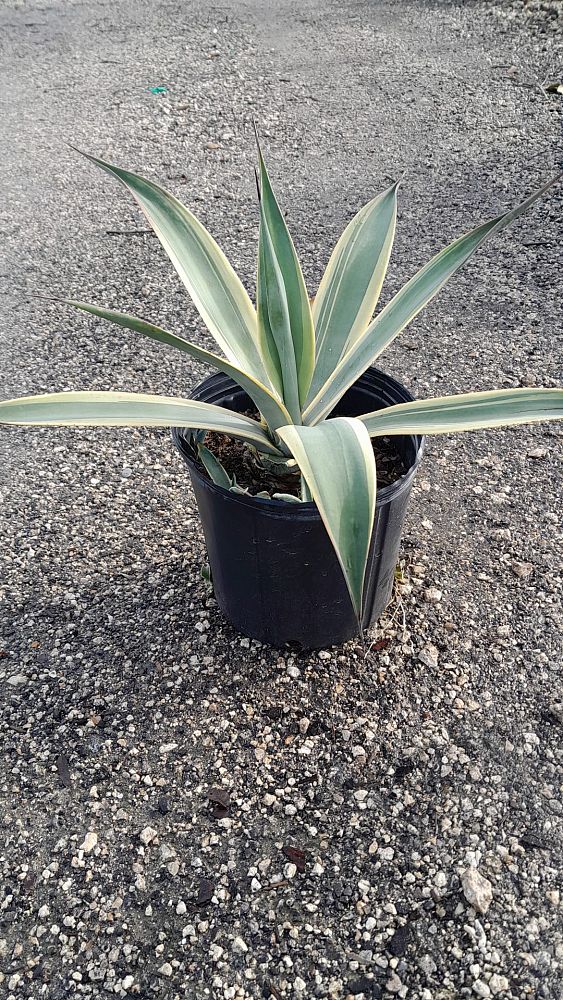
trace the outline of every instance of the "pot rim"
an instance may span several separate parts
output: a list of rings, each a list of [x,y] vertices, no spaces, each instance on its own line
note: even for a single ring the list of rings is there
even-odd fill
[[[282,513],[305,517],[320,516],[314,500],[294,503],[288,501],[236,493],[213,482],[204,471],[200,469],[191,452],[192,448],[186,439],[194,431],[187,427],[171,427],[171,439],[188,466],[191,474],[196,475],[201,484],[210,491],[243,505],[258,508],[265,514],[278,515]],[[376,491],[376,507],[388,504],[392,500],[403,493],[411,484],[422,460],[425,444],[424,435],[400,435],[418,441],[415,457],[408,470],[400,479]],[[370,372],[382,376],[392,384],[407,392],[406,388],[396,379],[375,366],[370,366],[358,381]],[[229,379],[228,381],[240,391],[240,386]],[[200,387],[207,380],[203,380],[196,388]]]

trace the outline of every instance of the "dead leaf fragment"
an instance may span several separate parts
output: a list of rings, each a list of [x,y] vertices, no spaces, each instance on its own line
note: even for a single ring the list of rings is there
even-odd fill
[[[56,759],[56,767],[58,776],[62,786],[66,788],[72,787],[72,781],[70,773],[68,758],[63,754],[59,754]]]
[[[202,907],[209,904],[212,900],[214,889],[214,883],[209,879],[205,878],[201,878],[199,884],[198,893],[196,902],[198,907]]]
[[[299,873],[304,873],[306,868],[306,855],[304,851],[295,847],[287,845],[283,847],[283,854],[289,861],[295,865]]]
[[[219,819],[224,818],[228,815],[230,807],[230,796],[228,791],[219,787],[211,787],[208,792],[208,800],[213,803],[213,817]]]
[[[389,646],[391,640],[388,638],[381,638],[373,643],[370,647],[372,651],[379,651],[383,650]]]

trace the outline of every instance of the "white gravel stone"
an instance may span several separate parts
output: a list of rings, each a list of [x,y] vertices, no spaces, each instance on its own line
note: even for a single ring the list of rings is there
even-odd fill
[[[134,982],[134,978],[132,975],[128,975],[122,980],[121,985],[122,989],[129,990],[133,986]]]
[[[491,996],[491,992],[488,985],[483,980],[477,979],[473,984],[472,988],[474,993],[481,998],[487,998]]]
[[[22,674],[12,674],[7,680],[7,684],[14,687],[23,686],[28,683],[28,678]]]
[[[158,836],[158,831],[150,826],[148,826],[143,829],[139,835],[141,841],[146,847]]]
[[[439,652],[436,646],[428,642],[421,650],[418,657],[421,662],[429,668],[433,668],[437,667],[439,658]]]
[[[91,853],[97,845],[98,841],[98,834],[90,830],[85,836],[83,842],[80,846],[80,850],[87,854]]]
[[[431,955],[425,954],[418,960],[418,964],[420,968],[424,973],[424,974],[429,976],[434,974],[437,970],[437,965]]]
[[[501,994],[508,991],[510,986],[509,981],[506,976],[495,973],[489,978],[489,987],[492,994],[495,995]]]
[[[489,908],[493,898],[492,884],[474,867],[470,867],[461,874],[461,883],[465,898],[475,910],[484,915]]]
[[[172,965],[168,962],[164,962],[161,966],[158,971],[160,975],[165,977],[169,977],[173,975],[173,970]]]
[[[240,936],[236,936],[233,941],[233,950],[241,954],[248,952],[248,947],[244,940]]]
[[[385,985],[388,992],[394,994],[398,994],[401,989],[403,985],[401,980],[395,971],[390,976]]]

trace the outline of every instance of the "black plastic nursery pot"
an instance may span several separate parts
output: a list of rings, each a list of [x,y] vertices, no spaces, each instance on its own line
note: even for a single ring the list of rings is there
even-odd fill
[[[197,462],[192,431],[188,428],[172,428],[172,438],[188,467],[204,532],[216,601],[227,619],[243,634],[278,647],[288,644],[303,648],[321,648],[346,642],[358,634],[358,626],[340,566],[314,502],[298,504],[238,494],[214,484]],[[414,477],[422,457],[424,439],[420,436],[394,437],[394,444],[408,471],[396,482],[377,491],[376,512],[364,586],[363,628],[374,624],[387,605],[391,597],[404,519]],[[378,369],[370,368],[341,399],[333,415],[355,416],[414,399],[403,385]],[[227,375],[215,374],[201,382],[190,397],[241,412],[253,406],[247,395]]]

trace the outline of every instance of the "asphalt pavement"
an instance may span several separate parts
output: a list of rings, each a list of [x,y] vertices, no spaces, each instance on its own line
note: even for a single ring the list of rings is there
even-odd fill
[[[205,550],[187,474],[164,431],[6,428],[0,434],[0,732],[4,749],[0,777],[0,983],[7,999],[130,996],[169,998],[403,997],[430,1000],[498,996],[507,1000],[556,1000],[563,980],[561,901],[561,431],[556,425],[431,439],[410,506],[395,600],[371,638],[367,659],[357,643],[311,655],[262,647],[241,637],[223,620],[200,573]],[[71,296],[140,314],[208,345],[208,338],[171,266],[127,195],[70,147],[75,146],[155,178],[187,202],[218,239],[251,292],[254,284],[257,232],[252,121],[256,123],[312,292],[344,223],[372,196],[404,172],[396,240],[383,300],[447,241],[521,199],[557,170],[563,96],[544,85],[561,78],[563,12],[557,3],[291,0],[205,3],[90,0],[4,1],[0,10],[0,233],[0,398],[75,387],[186,394],[206,372],[187,358],[63,307],[52,296]],[[386,352],[383,365],[419,396],[497,387],[558,384],[560,373],[562,185],[512,228],[486,246]],[[229,795],[226,811],[208,798],[217,786]]]

